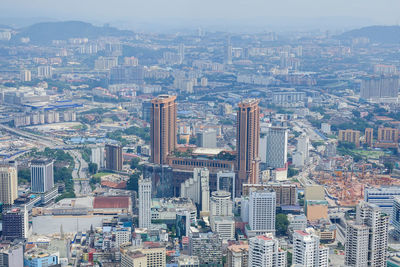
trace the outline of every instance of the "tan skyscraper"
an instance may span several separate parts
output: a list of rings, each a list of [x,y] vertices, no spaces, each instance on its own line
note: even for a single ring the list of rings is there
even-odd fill
[[[259,100],[255,99],[249,99],[239,102],[237,114],[237,142],[236,146],[237,154],[237,186],[236,186],[238,193],[242,191],[242,185],[245,183],[254,184],[258,183],[259,148],[260,129],[259,120]]]
[[[167,155],[174,150],[175,150],[177,142],[177,128],[176,124],[177,112],[177,107],[175,101],[177,96],[161,95],[152,100],[151,115],[151,159],[153,163],[161,164],[165,164],[166,162]]]
[[[1,164],[0,162],[0,202],[6,205],[11,205],[15,202],[13,201],[18,198],[18,182],[17,171],[16,167],[10,164]]]

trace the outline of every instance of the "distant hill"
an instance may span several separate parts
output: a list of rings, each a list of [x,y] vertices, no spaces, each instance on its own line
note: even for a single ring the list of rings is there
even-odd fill
[[[89,23],[78,21],[66,21],[64,22],[46,22],[34,24],[28,27],[21,29],[14,39],[18,40],[22,37],[29,37],[32,43],[39,43],[37,44],[49,43],[53,40],[67,40],[70,38],[81,38],[86,37],[91,39],[100,37],[101,36],[126,36],[133,35],[133,31],[120,30],[116,28],[107,26],[101,27],[95,26]]]
[[[400,43],[400,26],[368,26],[370,27],[365,27],[358,29],[352,30],[344,33],[337,37],[340,39],[349,39],[361,37],[365,37],[369,38],[371,42],[388,43],[388,44],[393,43]]]

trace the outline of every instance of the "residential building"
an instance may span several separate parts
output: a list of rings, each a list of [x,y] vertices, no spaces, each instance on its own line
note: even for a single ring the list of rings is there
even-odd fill
[[[399,130],[400,129],[385,127],[379,127],[378,129],[378,133],[377,142],[375,143],[375,147],[384,148],[398,148]]]
[[[211,265],[222,264],[222,241],[218,234],[210,232],[206,233],[200,233],[196,232],[191,234],[189,238],[189,251],[191,256],[196,256],[200,259],[200,264]]]
[[[363,225],[368,227],[368,243],[363,235],[366,235],[365,230],[357,229],[354,227],[348,227],[348,234],[346,246],[346,262],[352,264],[351,266],[367,266],[382,267],[386,266],[386,262],[388,243],[389,220],[389,216],[383,213],[377,205],[361,201],[356,209],[356,216],[355,225]],[[368,244],[367,249],[368,249],[367,258],[365,260],[365,251],[364,253],[365,246],[359,244]],[[354,237],[350,234],[360,234],[361,236]],[[366,261],[368,265],[363,265]],[[354,256],[357,258],[350,258]]]
[[[47,192],[53,188],[54,186],[54,173],[53,160],[47,159],[36,159],[38,160],[33,160],[32,159],[30,168],[31,174],[31,191],[35,193],[43,193]]]
[[[374,146],[373,145],[373,128],[366,128],[365,131],[365,143],[370,147]]]
[[[249,241],[249,249],[248,266],[261,267],[287,267],[287,252],[283,250],[279,247],[279,243],[277,239],[271,234],[262,235],[250,238]]]
[[[386,99],[397,99],[398,95],[399,85],[399,77],[395,75],[391,76],[375,76],[366,78],[362,80],[360,92],[360,97],[367,100],[380,101]]]
[[[142,228],[149,228],[151,225],[151,199],[152,185],[152,181],[149,179],[140,179],[138,183],[139,189],[138,188],[139,198],[139,227]]]
[[[293,245],[292,264],[295,266],[320,267],[329,267],[329,248],[321,246],[319,238],[310,227],[303,231],[298,230],[294,231],[293,238]]]
[[[236,245],[236,244],[228,247],[227,262],[228,267],[247,267],[248,265],[249,244],[244,244]]]
[[[358,148],[360,145],[360,131],[353,130],[349,129],[345,130],[339,130],[339,134],[338,139],[340,142],[349,142],[355,144],[356,147]]]
[[[163,164],[167,163],[166,159],[167,155],[174,151],[177,143],[177,128],[176,124],[177,110],[177,106],[175,102],[177,96],[160,95],[151,101],[152,105],[151,112],[151,128],[150,132],[151,140],[151,162],[159,164]]]
[[[284,92],[280,91],[281,92],[273,92],[272,95],[272,103],[279,106],[286,106],[284,107],[291,106],[304,106],[304,104],[306,97],[306,92],[288,91]]]
[[[53,72],[52,67],[47,65],[48,66],[39,66],[37,70],[37,72],[38,78],[42,79],[46,79],[51,78],[53,74],[52,72],[52,70]]]
[[[365,225],[359,225],[355,223],[350,222],[347,224],[346,231],[345,256],[345,262],[347,266],[360,267],[368,266],[368,251],[369,243],[368,245],[369,239],[369,227]]]

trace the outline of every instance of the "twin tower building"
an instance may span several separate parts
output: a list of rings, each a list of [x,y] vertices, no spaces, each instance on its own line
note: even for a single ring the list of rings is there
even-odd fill
[[[237,195],[241,193],[243,184],[255,184],[259,182],[259,163],[260,121],[259,100],[255,99],[248,99],[239,103],[237,113],[237,136],[235,169],[236,173],[236,189]],[[177,146],[177,111],[176,96],[161,95],[151,100],[151,159],[153,163],[160,164],[167,164],[167,156],[173,152]]]

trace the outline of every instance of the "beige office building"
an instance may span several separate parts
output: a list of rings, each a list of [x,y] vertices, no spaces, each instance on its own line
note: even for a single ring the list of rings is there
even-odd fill
[[[0,202],[6,205],[11,205],[15,202],[13,201],[18,198],[18,183],[17,170],[14,166],[6,164],[1,164],[0,167]]]

